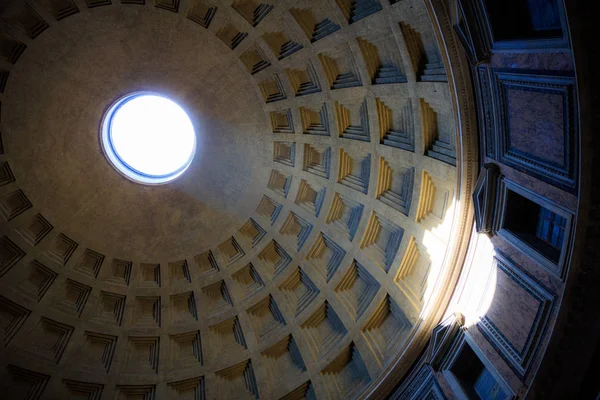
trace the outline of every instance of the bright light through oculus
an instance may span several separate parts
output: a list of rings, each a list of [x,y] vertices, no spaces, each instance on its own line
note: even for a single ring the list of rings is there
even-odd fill
[[[107,113],[103,124],[102,143],[109,159],[118,170],[134,181],[151,184],[165,183],[179,177],[190,164],[195,153],[196,146],[194,128],[188,116],[182,108],[170,99],[149,93],[137,93],[125,97],[116,102]]]

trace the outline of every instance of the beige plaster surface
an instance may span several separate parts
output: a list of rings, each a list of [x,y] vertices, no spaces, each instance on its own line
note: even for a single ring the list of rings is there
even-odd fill
[[[3,130],[6,151],[11,157],[11,167],[22,183],[22,189],[43,215],[70,235],[85,239],[91,249],[123,258],[154,262],[162,258],[182,258],[192,249],[197,252],[215,245],[233,233],[258,202],[261,187],[268,177],[267,165],[271,148],[260,100],[244,68],[225,46],[213,35],[186,19],[146,7],[104,7],[72,16],[46,31],[28,46],[27,51],[11,71],[9,84],[2,98]],[[138,90],[152,91],[168,96],[183,106],[192,118],[197,137],[197,153],[188,171],[175,181],[163,186],[146,186],[133,183],[119,175],[105,159],[99,143],[98,132],[105,109],[120,96]]]

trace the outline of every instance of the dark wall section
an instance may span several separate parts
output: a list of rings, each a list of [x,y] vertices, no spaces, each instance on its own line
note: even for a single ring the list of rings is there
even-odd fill
[[[500,399],[528,398],[535,399],[595,398],[599,395],[597,377],[593,372],[599,360],[597,348],[600,326],[597,309],[600,298],[600,270],[597,266],[600,209],[599,168],[594,166],[600,141],[592,129],[600,125],[600,115],[597,110],[599,77],[592,68],[600,62],[594,41],[597,23],[583,0],[513,0],[506,2],[479,0],[453,0],[448,3],[432,0],[432,10],[437,18],[451,17],[455,34],[471,64],[471,73],[477,106],[482,170],[473,197],[478,233],[489,235],[494,248],[495,293],[489,308],[473,326],[467,326],[461,313],[454,314],[434,329],[428,348],[393,394],[396,399],[447,398]]]

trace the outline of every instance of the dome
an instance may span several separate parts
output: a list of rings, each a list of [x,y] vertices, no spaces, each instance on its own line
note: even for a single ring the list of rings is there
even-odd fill
[[[577,208],[587,187],[580,185],[579,144],[586,134],[576,126],[578,97],[566,11],[557,5],[543,18],[531,6],[518,12],[533,18],[536,35],[506,30],[494,6],[479,0],[300,0],[11,0],[0,7],[0,303],[2,336],[0,384],[12,398],[163,399],[262,399],[425,398],[424,389],[436,399],[462,392],[468,398],[484,398],[481,380],[509,399],[536,385],[533,371],[545,371],[544,354],[564,309],[558,306],[578,271],[568,258],[585,250],[575,248]],[[483,10],[493,28],[482,27],[474,10]],[[516,40],[548,52],[512,49]],[[517,322],[506,322],[514,309],[522,310]]]

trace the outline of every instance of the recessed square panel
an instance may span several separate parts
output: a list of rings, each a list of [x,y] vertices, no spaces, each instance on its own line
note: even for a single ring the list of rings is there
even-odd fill
[[[488,290],[494,291],[494,300],[477,325],[483,334],[497,350],[517,375],[523,379],[527,377],[537,350],[546,330],[555,300],[555,296],[523,272],[510,260],[497,253],[494,259],[494,264],[496,268],[495,279],[490,280]]]
[[[575,89],[574,78],[570,76],[554,75],[540,75],[521,72],[516,73],[503,70],[495,70],[497,116],[499,120],[497,142],[498,160],[503,163],[551,184],[574,193],[576,189],[577,163],[576,149],[579,135],[576,127],[577,113],[574,103]]]

